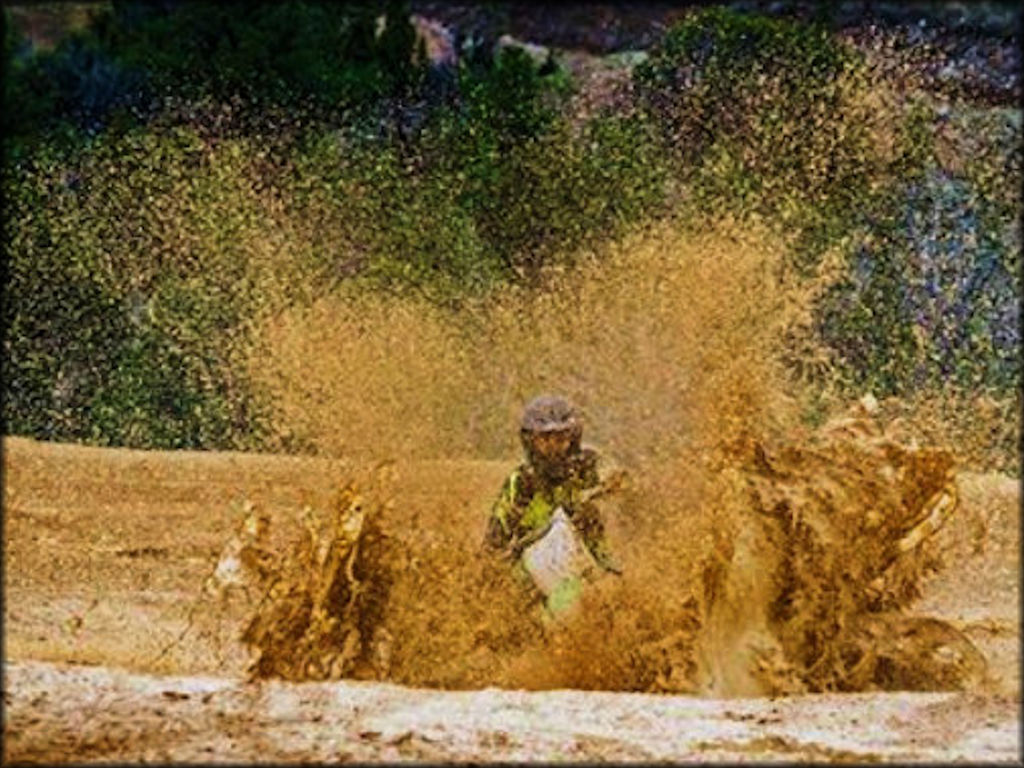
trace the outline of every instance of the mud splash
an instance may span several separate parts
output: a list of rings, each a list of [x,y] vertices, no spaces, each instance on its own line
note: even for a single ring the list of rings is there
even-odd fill
[[[515,424],[522,402],[537,391],[563,391],[584,407],[588,437],[632,472],[632,488],[606,511],[611,541],[627,571],[593,585],[579,618],[559,629],[545,629],[504,564],[482,559],[479,546],[487,509],[471,509],[446,492],[445,476],[436,475],[436,500],[413,516],[382,487],[358,515],[368,526],[365,548],[344,537],[302,536],[252,616],[246,638],[258,654],[254,673],[295,679],[352,677],[447,688],[511,687],[681,691],[733,695],[902,687],[962,687],[981,678],[985,660],[953,629],[929,627],[900,613],[929,567],[927,536],[956,505],[949,453],[912,450],[887,439],[866,413],[817,433],[800,426],[802,392],[781,372],[779,343],[807,307],[780,264],[781,248],[763,233],[722,226],[713,232],[649,231],[534,292],[511,291],[449,313],[412,300],[351,293],[324,298],[307,310],[279,316],[265,328],[253,370],[276,404],[280,435],[325,455],[371,461],[457,457],[516,459]],[[342,504],[326,528],[354,519]]]
[[[539,290],[509,289],[449,311],[414,298],[348,290],[320,298],[309,307],[280,314],[264,325],[252,357],[253,377],[274,406],[279,437],[326,455],[366,460],[456,458],[518,460],[517,425],[522,404],[539,391],[560,391],[584,408],[586,439],[630,466],[674,459],[682,447],[713,443],[745,426],[765,430],[795,415],[777,359],[782,325],[791,319],[795,296],[782,271],[782,247],[764,233],[722,225],[713,231],[678,232],[667,226],[608,247],[603,254],[582,254],[572,273],[550,272]]]
[[[352,677],[444,688],[606,689],[705,693],[720,697],[839,690],[937,690],[975,688],[985,681],[985,660],[963,634],[942,621],[904,613],[923,577],[938,565],[927,540],[955,510],[958,501],[948,452],[907,448],[890,441],[867,415],[835,425],[803,446],[733,445],[735,455],[716,470],[718,493],[709,492],[686,527],[672,529],[668,538],[693,549],[687,568],[666,569],[667,544],[644,560],[629,559],[625,577],[598,580],[584,596],[583,610],[563,627],[544,627],[536,603],[511,578],[505,564],[480,557],[476,538],[457,535],[459,519],[411,520],[393,505],[361,506],[347,490],[323,530],[335,536],[306,535],[265,585],[245,637],[256,653],[253,674],[297,680]]]

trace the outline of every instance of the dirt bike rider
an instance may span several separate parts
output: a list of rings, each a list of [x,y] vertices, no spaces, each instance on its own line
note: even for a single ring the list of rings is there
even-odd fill
[[[525,548],[543,536],[556,509],[561,507],[569,517],[598,566],[606,571],[621,574],[621,569],[612,556],[608,546],[597,498],[622,487],[625,478],[621,471],[599,471],[599,455],[591,448],[581,446],[583,423],[578,411],[563,396],[543,395],[531,401],[524,410],[521,422],[520,436],[526,458],[506,479],[492,508],[485,537],[485,545],[492,551],[505,553],[516,563]]]

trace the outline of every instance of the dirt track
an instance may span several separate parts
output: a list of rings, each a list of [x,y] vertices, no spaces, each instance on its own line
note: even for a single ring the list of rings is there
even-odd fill
[[[1013,761],[1019,753],[1017,704],[1010,698],[955,694],[867,694],[765,699],[711,700],[688,697],[569,691],[530,693],[489,689],[471,692],[434,691],[368,683],[243,684],[216,678],[139,676],[102,668],[67,668],[28,662],[8,665],[12,717],[6,737],[9,760],[233,761],[406,760],[446,761],[549,760],[608,761],[743,761],[752,760],[877,761]]]
[[[1016,481],[996,476],[960,475],[963,508],[942,536],[948,566],[927,584],[915,610],[950,620],[965,631],[988,658],[990,679],[983,690],[955,694],[887,693],[720,700],[605,692],[434,691],[367,682],[300,684],[240,682],[241,655],[222,657],[223,640],[238,628],[232,603],[215,620],[196,621],[181,643],[159,656],[184,630],[202,584],[237,519],[236,504],[245,498],[283,515],[323,503],[347,468],[338,462],[235,454],[168,453],[97,449],[5,438],[5,760],[234,760],[352,759],[495,760],[499,759],[668,760],[1019,760],[1019,489]],[[423,462],[395,467],[394,491],[412,520],[443,498],[464,516],[468,536],[476,536],[484,509],[507,467],[495,462]]]

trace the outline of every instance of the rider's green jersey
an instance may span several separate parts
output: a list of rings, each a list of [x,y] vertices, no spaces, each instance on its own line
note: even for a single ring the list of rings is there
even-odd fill
[[[569,457],[555,478],[545,474],[529,462],[521,464],[507,477],[492,508],[486,535],[487,544],[494,549],[509,549],[517,558],[524,544],[547,528],[556,509],[561,506],[581,534],[583,541],[599,565],[610,570],[618,570],[612,559],[605,535],[604,527],[597,504],[588,498],[595,492],[601,490],[605,483],[599,468],[599,459],[596,452],[588,448],[582,448]]]

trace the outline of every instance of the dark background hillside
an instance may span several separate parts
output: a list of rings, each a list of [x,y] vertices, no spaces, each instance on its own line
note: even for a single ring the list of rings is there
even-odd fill
[[[242,14],[232,5],[168,0],[155,3],[48,3],[5,6],[4,165],[6,273],[4,306],[5,432],[135,447],[230,447],[312,451],[316,443],[285,423],[254,369],[272,319],[351,292],[425,303],[463,333],[482,332],[486,304],[510,289],[543,296],[554,278],[607,258],[615,244],[666,222],[683,231],[715,231],[723,220],[764,229],[787,243],[785,264],[813,305],[786,332],[782,354],[812,422],[867,390],[911,412],[924,408],[979,461],[1015,466],[1019,417],[1021,137],[1020,12],[1015,3],[868,2],[584,3],[547,7],[521,3],[254,3]]]

